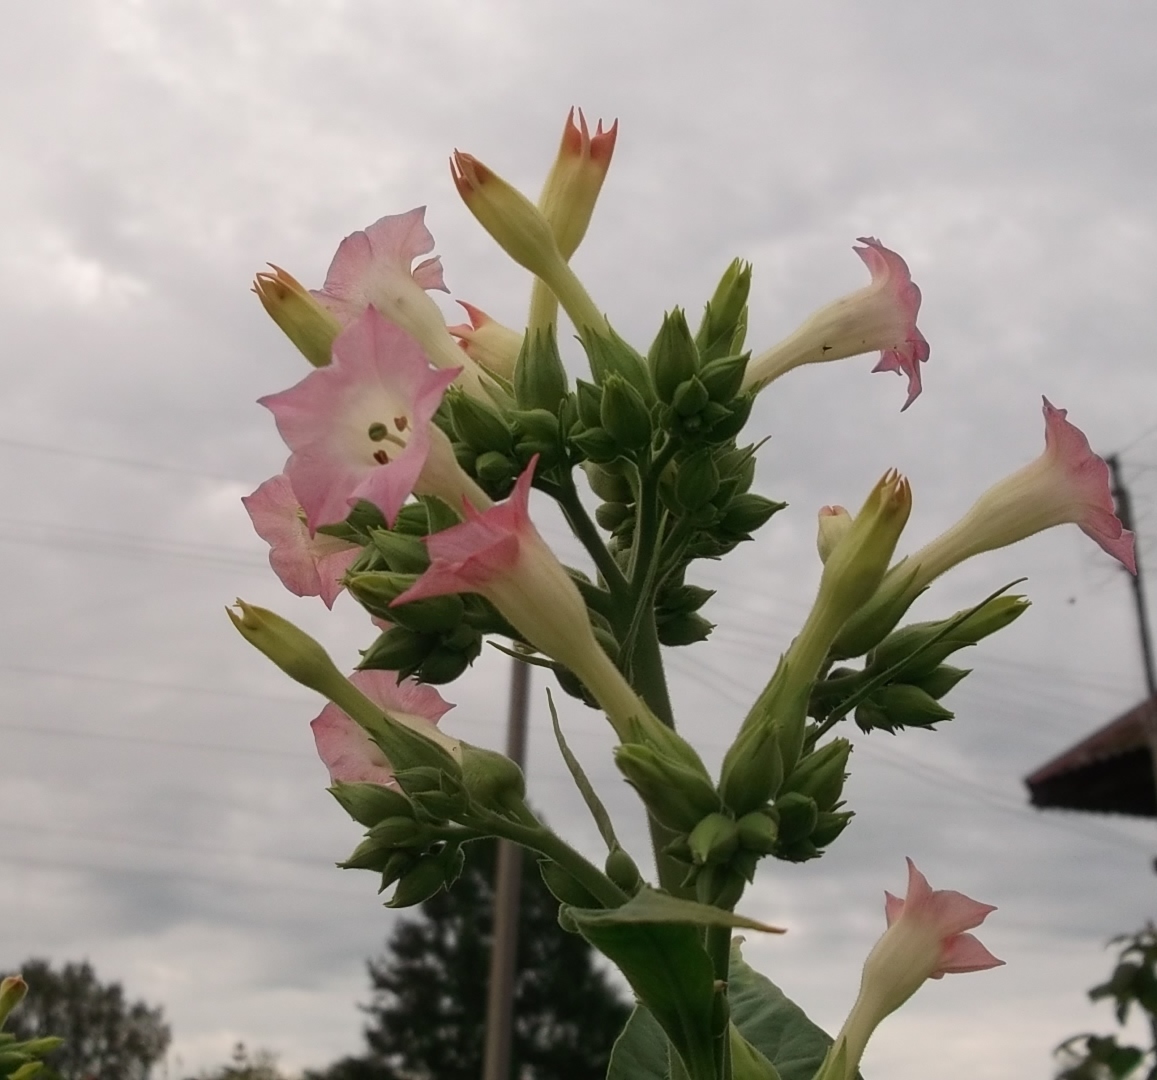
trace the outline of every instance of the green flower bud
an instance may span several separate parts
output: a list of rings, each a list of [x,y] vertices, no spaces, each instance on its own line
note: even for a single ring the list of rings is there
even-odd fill
[[[573,934],[579,934],[580,930],[578,922],[571,913],[567,906],[564,905],[559,908],[557,919],[559,927],[565,932]]]
[[[715,444],[725,443],[736,438],[745,426],[750,416],[754,402],[754,396],[749,393],[735,398],[728,406],[721,406],[711,403],[704,409],[704,416],[709,415],[709,410],[720,409],[723,414],[718,418],[711,418],[710,439]]]
[[[965,677],[972,672],[968,669],[960,669],[946,664],[942,664],[926,675],[914,681],[914,684],[934,699],[938,700],[946,695]]]
[[[591,461],[602,464],[610,463],[620,456],[621,452],[619,445],[611,435],[601,427],[592,427],[570,437],[570,441],[584,457]]]
[[[605,862],[605,873],[610,880],[630,895],[634,895],[643,884],[643,879],[635,862],[627,852],[620,846],[615,846],[608,855]]]
[[[452,445],[457,464],[464,472],[471,476],[475,475],[477,453],[464,443],[455,441]]]
[[[742,897],[746,884],[743,874],[730,866],[712,864],[700,868],[695,875],[696,898],[700,903],[731,910]]]
[[[876,647],[869,658],[868,669],[874,673],[882,672],[901,662],[908,656],[913,656],[912,661],[901,668],[894,677],[908,681],[917,680],[930,673],[955,651],[975,644],[1019,618],[1030,605],[1024,596],[1004,595],[992,599],[933,644],[929,644],[963,612],[939,621],[911,624],[893,632]],[[922,648],[923,652],[913,655]]]
[[[854,816],[854,812],[847,812],[821,811],[818,816],[816,825],[809,838],[812,844],[819,848],[827,847],[843,832],[847,825]]]
[[[608,531],[613,531],[629,521],[634,521],[634,506],[613,502],[600,503],[595,512],[595,518],[600,527]]]
[[[638,391],[648,405],[655,400],[654,390],[643,357],[617,334],[612,329],[606,337],[587,331],[581,333],[580,340],[588,356],[590,367],[597,384],[604,385],[611,375],[619,375]]]
[[[846,768],[851,746],[847,739],[837,738],[806,755],[786,778],[783,785],[784,792],[795,792],[811,797],[820,810],[831,810],[840,797],[846,777]]]
[[[422,574],[429,566],[429,555],[425,545],[420,539],[394,531],[374,530],[370,536],[371,543],[385,558],[391,570],[399,573]]]
[[[427,504],[423,501],[407,503],[400,508],[393,528],[396,532],[411,536],[425,536],[430,530]],[[367,519],[365,530],[367,537],[374,528],[389,532],[389,527],[375,506],[360,501],[355,509],[366,506],[377,512],[377,521]]]
[[[618,746],[614,752],[614,761],[630,785],[634,787],[656,820],[677,832],[690,832],[701,819],[719,808],[719,798],[707,777],[688,765],[667,758],[650,746],[632,743]]]
[[[774,501],[752,493],[741,493],[733,497],[724,508],[719,528],[725,533],[734,536],[746,536],[761,528],[776,513],[786,507],[787,503]]]
[[[602,388],[578,378],[576,382],[576,403],[580,422],[586,428],[595,428],[601,425],[601,412]]]
[[[739,394],[750,353],[745,353],[738,355],[724,356],[706,363],[698,374],[712,401],[725,405],[729,403]]]
[[[867,731],[876,728],[893,731],[897,728],[908,727],[930,728],[937,723],[953,720],[955,714],[941,705],[928,693],[916,686],[905,684],[892,684],[879,689],[857,708],[855,718],[858,726]]]
[[[367,838],[386,848],[409,847],[425,847],[428,836],[428,830],[419,824],[411,814],[384,819],[369,830]]]
[[[521,409],[542,409],[554,414],[568,393],[568,378],[559,353],[554,327],[550,326],[525,335],[516,361],[513,376],[513,387],[516,401]]]
[[[739,846],[739,832],[735,821],[726,815],[716,812],[702,819],[690,832],[688,842],[693,861],[697,865],[704,865],[708,863],[727,864]]]
[[[519,805],[525,796],[525,778],[519,766],[507,756],[498,752],[464,743],[462,755],[463,784],[472,801],[489,810],[507,810]]]
[[[473,655],[469,652],[445,645],[436,645],[418,665],[415,672],[420,681],[434,685],[444,685],[457,679],[470,667],[480,648],[474,651]]]
[[[4,978],[0,983],[0,1026],[2,1026],[11,1012],[22,1002],[28,991],[27,984],[20,975],[13,975]]]
[[[766,811],[760,810],[745,815],[736,822],[740,847],[761,856],[771,854],[775,849],[779,835],[779,824]]]
[[[505,418],[478,398],[459,392],[447,394],[454,429],[460,440],[480,455],[488,451],[494,451],[508,455],[513,449],[512,433]]]
[[[396,849],[390,856],[381,872],[381,883],[378,891],[381,892],[397,881],[406,873],[416,865],[419,856],[414,852],[401,849]]]
[[[337,864],[342,869],[362,869],[380,872],[384,870],[394,850],[385,846],[378,841],[367,837],[363,839],[347,859]]]
[[[602,906],[594,896],[562,867],[547,859],[539,859],[538,864],[540,874],[548,890],[560,903],[579,908],[597,908]]]
[[[480,483],[488,492],[502,497],[509,492],[520,470],[516,462],[505,453],[494,451],[479,453],[474,466],[474,473]]]
[[[378,784],[363,782],[342,783],[337,781],[328,790],[353,820],[370,828],[386,818],[411,814],[412,808],[408,799],[399,792]]]
[[[750,289],[752,267],[750,263],[735,258],[725,271],[711,299],[707,304],[695,341],[705,362],[741,350],[747,323],[747,302]]]
[[[627,478],[619,472],[614,472],[593,463],[588,462],[582,465],[592,491],[600,498],[608,502],[615,502],[629,504],[635,502],[635,495]]]
[[[696,377],[692,377],[679,385],[672,396],[670,404],[676,415],[683,418],[688,418],[702,411],[710,399],[708,392],[701,381]]]
[[[393,896],[386,906],[396,909],[413,906],[427,900],[456,879],[461,870],[463,859],[461,848],[456,845],[447,845],[442,851],[421,857],[415,866],[404,874],[398,882]]]
[[[674,481],[674,497],[677,505],[686,512],[692,512],[709,504],[719,490],[720,476],[711,451],[705,448],[695,452],[678,464]]]
[[[790,846],[809,837],[817,824],[819,811],[814,799],[800,792],[789,792],[779,796],[775,803],[775,809],[779,817],[779,834],[781,846]]]
[[[558,444],[560,440],[560,421],[556,414],[545,409],[538,408],[518,411],[511,414],[514,424],[515,433],[519,442],[531,441],[537,444]]]
[[[350,575],[346,581],[348,590],[371,614],[389,620],[418,633],[436,633],[452,629],[461,622],[464,612],[464,604],[461,597],[456,594],[430,598],[392,608],[391,603],[418,579],[414,574],[398,574],[387,570]]]
[[[436,822],[455,820],[465,811],[468,801],[463,790],[443,790],[439,789],[412,793],[411,800],[414,808],[425,819]]]
[[[676,614],[658,619],[656,628],[658,639],[663,646],[678,647],[687,646],[707,639],[715,627],[714,623],[696,612]]]
[[[651,439],[651,424],[648,406],[637,390],[621,376],[611,374],[604,383],[600,414],[601,425],[621,448],[635,450],[649,444]]]
[[[689,331],[684,313],[681,309],[676,308],[664,317],[664,321],[648,355],[648,363],[659,398],[666,403],[670,404],[680,384],[696,375],[699,367],[698,351]]]
[[[720,792],[725,804],[732,812],[741,817],[760,808],[776,795],[782,785],[784,774],[784,765],[778,730],[774,724],[760,724],[744,728],[725,755],[721,773]]]
[[[370,647],[362,652],[362,658],[358,666],[361,670],[379,670],[396,671],[402,674],[412,673],[437,645],[437,636],[419,633],[401,626],[395,626],[382,633]]]
[[[660,595],[658,603],[659,609],[665,613],[688,613],[696,611],[700,608],[715,594],[715,590],[689,584],[679,584],[665,589]]]

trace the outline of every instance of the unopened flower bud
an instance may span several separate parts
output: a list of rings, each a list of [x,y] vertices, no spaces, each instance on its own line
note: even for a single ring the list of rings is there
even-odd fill
[[[493,810],[508,810],[519,804],[525,796],[525,779],[521,768],[506,755],[487,749],[463,743],[462,766],[462,781],[471,799],[480,806]]]
[[[4,978],[0,983],[0,1027],[2,1027],[8,1016],[23,1000],[29,990],[27,984],[20,975],[13,975]]]
[[[409,574],[421,574],[429,567],[429,555],[425,544],[416,537],[398,532],[379,529],[371,532],[370,539],[374,548],[381,553],[392,571]]]
[[[457,339],[460,347],[469,358],[491,372],[508,381],[512,378],[523,339],[522,334],[498,322],[479,308],[459,300],[469,319],[469,323],[448,326],[447,331]]]
[[[724,864],[728,862],[739,846],[739,834],[737,826],[733,819],[721,813],[716,812],[702,819],[691,831],[688,838],[688,843],[694,863],[701,866],[710,863]]]
[[[757,811],[778,793],[784,777],[784,764],[779,742],[779,734],[774,722],[745,727],[725,755],[720,782],[720,793],[725,805],[742,820],[751,812]]]
[[[674,495],[676,504],[685,512],[692,512],[710,503],[720,488],[720,475],[710,449],[704,448],[695,452],[678,464],[674,484]]]
[[[396,909],[413,906],[427,900],[443,888],[447,888],[459,875],[463,862],[463,854],[460,847],[448,844],[442,851],[421,857],[415,866],[400,878],[393,896],[386,906]]]
[[[742,348],[746,330],[747,318],[746,313],[751,281],[751,264],[735,258],[724,273],[711,299],[706,306],[695,340],[703,360],[707,362],[718,357],[738,353]]]
[[[544,216],[550,224],[564,258],[569,259],[577,249],[585,235],[600,191],[611,162],[617,136],[617,120],[604,133],[601,119],[594,134],[590,134],[582,110],[578,110],[578,125],[574,121],[573,107],[568,116],[557,156],[545,183],[538,204]]]
[[[750,355],[745,353],[716,358],[703,365],[698,377],[706,389],[712,401],[727,405],[739,394],[746,366]]]
[[[785,508],[787,504],[783,502],[778,502],[750,492],[743,492],[732,497],[724,507],[719,525],[721,531],[731,537],[746,537],[760,528],[776,513]]]
[[[745,815],[736,822],[740,846],[761,856],[771,854],[775,849],[779,834],[778,822],[762,809]]]
[[[802,759],[784,781],[783,788],[784,792],[796,792],[811,797],[821,811],[831,810],[840,797],[846,777],[846,768],[851,746],[847,739],[837,738],[817,749]]]
[[[676,308],[665,316],[663,324],[648,354],[648,363],[653,381],[660,400],[671,405],[680,385],[697,375],[699,368],[698,348],[692,338],[682,309]]]
[[[463,393],[450,393],[447,397],[454,428],[459,438],[478,454],[491,451],[509,454],[513,447],[512,433],[505,419],[492,407]]]
[[[622,377],[613,373],[603,382],[603,392],[600,410],[600,424],[611,436],[619,446],[627,450],[636,450],[649,444],[651,440],[651,422],[648,408],[639,392]]]
[[[616,846],[609,853],[605,862],[605,871],[610,880],[630,895],[634,895],[644,883],[641,874],[635,862],[627,852],[620,846]]]
[[[427,841],[428,830],[415,821],[411,813],[407,815],[387,818],[370,828],[367,837],[385,848],[410,847],[423,847]]]
[[[817,824],[819,811],[813,798],[798,792],[787,792],[776,798],[775,809],[779,818],[779,838],[781,844],[788,845],[808,839]]]
[[[706,816],[719,808],[719,798],[708,779],[689,766],[665,757],[652,748],[635,743],[619,745],[614,752],[615,762],[626,779],[636,790],[651,813],[659,822],[676,831],[689,832]]]
[[[897,683],[880,688],[857,707],[855,717],[857,725],[864,731],[879,729],[890,731],[905,727],[930,728],[937,723],[953,720],[955,714],[941,705],[929,694],[915,685]]]
[[[336,782],[329,788],[330,792],[352,819],[370,828],[386,818],[404,815],[411,810],[409,800],[399,792],[380,784],[365,782]]]
[[[513,369],[513,387],[516,401],[522,409],[544,409],[554,414],[568,391],[568,377],[559,352],[554,327],[548,326],[525,335]]]
[[[331,363],[333,343],[343,327],[338,319],[318,302],[294,277],[280,267],[270,264],[273,273],[259,272],[256,276],[252,287],[266,311],[308,361],[316,367],[323,367]]]
[[[832,552],[851,528],[853,521],[851,514],[841,505],[821,506],[818,517],[817,546],[821,562],[826,563]]]
[[[918,679],[912,680],[914,684],[934,699],[938,700],[945,696],[965,677],[971,672],[967,669],[961,669],[945,664],[941,664],[932,671]]]

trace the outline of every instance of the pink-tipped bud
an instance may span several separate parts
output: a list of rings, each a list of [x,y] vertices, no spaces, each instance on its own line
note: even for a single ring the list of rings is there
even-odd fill
[[[320,367],[330,364],[333,343],[341,329],[340,321],[322,306],[293,276],[278,266],[270,264],[272,272],[262,271],[256,275],[252,288],[268,314],[312,365]]]
[[[509,381],[513,379],[515,364],[521,347],[523,335],[497,321],[480,309],[464,301],[459,300],[470,321],[466,324],[459,324],[447,327],[449,333],[458,339],[459,346],[474,361],[491,372]]]
[[[617,120],[604,132],[601,119],[594,134],[590,133],[585,117],[580,108],[576,125],[573,107],[567,118],[557,157],[545,183],[538,205],[551,226],[563,257],[569,259],[577,249],[585,235],[612,158],[617,137]]]
[[[821,561],[825,564],[838,543],[852,526],[852,517],[845,507],[837,505],[829,505],[821,508],[818,515],[817,547]]]

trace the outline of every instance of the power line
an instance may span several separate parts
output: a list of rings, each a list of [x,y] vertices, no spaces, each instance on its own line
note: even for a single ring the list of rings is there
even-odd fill
[[[145,470],[165,472],[234,483],[241,483],[237,477],[169,463],[129,458],[86,450],[80,451],[68,448],[5,437],[0,437],[0,446],[87,461]]]

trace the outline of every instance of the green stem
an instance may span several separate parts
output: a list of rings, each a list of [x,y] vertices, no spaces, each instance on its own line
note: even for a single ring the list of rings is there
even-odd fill
[[[570,473],[565,470],[559,482],[555,497],[574,534],[584,546],[612,595],[620,599],[629,593],[628,582],[606,546],[598,529],[586,511]]]
[[[545,283],[536,276],[533,280],[528,322],[528,332],[532,335],[537,331],[544,331],[555,326],[557,322],[558,310],[558,300]]]
[[[726,926],[711,926],[706,928],[705,935],[705,947],[711,959],[716,979],[726,983],[729,976],[729,970],[731,939],[731,928]]]
[[[482,821],[491,833],[526,847],[552,860],[565,870],[606,908],[616,908],[627,902],[628,896],[597,867],[536,819],[524,805],[517,810],[520,821],[516,822],[496,814],[485,814]]]
[[[658,540],[659,508],[658,486],[662,472],[675,455],[678,445],[674,439],[668,438],[654,458],[644,467],[640,461],[640,469],[642,473],[638,503],[638,520],[630,565],[631,582],[637,596],[642,580],[646,575],[646,567],[640,572],[640,565],[645,559],[649,565],[648,555]]]

